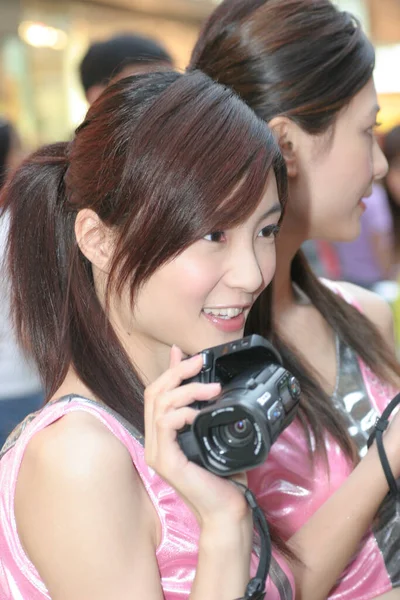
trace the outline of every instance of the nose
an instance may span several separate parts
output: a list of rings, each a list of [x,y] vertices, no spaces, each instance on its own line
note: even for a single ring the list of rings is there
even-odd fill
[[[225,282],[230,287],[240,289],[252,295],[264,287],[264,279],[262,270],[259,259],[256,254],[253,246],[244,248],[242,245],[235,253],[232,253],[229,262],[229,266],[226,272]],[[275,256],[273,261],[275,264]]]
[[[374,180],[378,180],[382,179],[387,175],[388,169],[388,163],[386,158],[383,152],[376,139],[374,140],[373,158]]]

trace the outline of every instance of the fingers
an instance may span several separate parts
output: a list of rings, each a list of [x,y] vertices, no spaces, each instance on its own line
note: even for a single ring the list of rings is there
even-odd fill
[[[159,422],[169,429],[169,440],[175,440],[177,430],[184,426],[180,424],[182,417],[179,413],[195,401],[209,401],[220,393],[221,387],[219,383],[207,384],[194,382],[181,386],[182,381],[196,375],[202,367],[202,357],[198,355],[182,361],[183,354],[179,348],[172,346],[170,354],[170,368],[153,383],[146,388],[144,408],[145,416],[145,433],[146,445],[151,456],[157,455],[161,442],[159,432]],[[177,428],[173,428],[174,418],[168,415],[177,414]],[[182,415],[191,414],[196,415],[197,411],[191,408],[189,414],[185,411]]]
[[[155,414],[168,412],[169,410],[176,409],[186,406],[195,401],[208,401],[218,395],[221,390],[221,385],[218,383],[203,384],[205,383],[190,383],[166,393],[161,396],[157,402],[154,411]]]
[[[165,465],[165,461],[169,462],[170,458],[170,454],[166,449],[171,448],[171,445],[176,443],[177,432],[186,425],[192,425],[198,411],[189,407],[185,407],[165,414],[161,414],[154,420],[154,426],[153,443],[146,445],[145,454],[146,461],[149,466],[163,472]]]
[[[201,369],[203,364],[201,355],[197,355],[185,360],[180,360],[176,365],[174,361],[178,361],[178,356],[177,352],[182,352],[178,349],[171,350],[171,362],[175,365],[166,371],[154,382],[146,388],[145,396],[150,398],[178,387],[184,380],[198,374]]]
[[[182,361],[183,355],[183,354],[179,347],[178,347],[174,345],[171,347],[170,356],[170,368],[174,368],[176,366]]]
[[[176,433],[181,429],[187,425],[191,425],[198,413],[195,409],[188,407],[184,407],[184,408],[161,415],[156,420],[156,425],[158,437],[158,442],[160,447],[168,447],[162,445],[168,441],[174,441],[176,438]]]

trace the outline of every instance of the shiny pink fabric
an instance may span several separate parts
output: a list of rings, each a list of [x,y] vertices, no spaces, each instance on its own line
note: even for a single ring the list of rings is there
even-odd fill
[[[130,453],[134,464],[158,513],[162,527],[162,541],[157,550],[157,557],[165,600],[180,600],[188,598],[196,570],[199,529],[194,516],[172,488],[154,473],[145,463],[143,449],[117,420],[99,406],[88,405],[78,399],[47,406],[25,429],[15,445],[0,461],[0,600],[41,600],[51,598],[39,574],[24,552],[17,533],[14,512],[14,499],[16,482],[24,452],[28,443],[36,433],[71,411],[82,410],[89,412],[97,418],[123,443]],[[280,600],[280,595],[270,578],[267,583],[267,596],[269,600]],[[273,555],[286,574],[293,588],[293,578],[281,556]],[[252,570],[254,575],[259,560],[254,556],[252,562]]]
[[[309,460],[306,440],[302,427],[296,420],[280,436],[271,449],[268,459],[262,466],[249,472],[249,486],[256,494],[259,503],[267,514],[270,521],[276,524],[286,541],[299,530],[327,499],[335,492],[351,473],[352,467],[337,443],[327,433],[325,440],[329,465],[329,473],[323,460],[316,460],[313,468]],[[347,568],[329,597],[330,600],[369,600],[391,590],[392,586],[383,557],[371,530],[365,537],[356,556]],[[366,365],[360,362],[363,378],[372,404],[380,414],[397,391],[390,386],[381,383]],[[358,308],[357,303],[339,286],[330,282],[324,282],[330,287]]]

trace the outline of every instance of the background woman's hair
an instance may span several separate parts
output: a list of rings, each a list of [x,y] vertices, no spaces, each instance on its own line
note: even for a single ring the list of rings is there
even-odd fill
[[[164,71],[128,78],[109,87],[91,108],[71,144],[61,143],[42,148],[26,160],[4,187],[1,200],[11,219],[8,252],[8,266],[12,280],[14,318],[20,339],[31,351],[39,367],[49,398],[59,388],[71,364],[79,377],[98,397],[143,432],[143,385],[117,337],[95,292],[91,264],[79,250],[74,231],[77,212],[85,207],[94,210],[105,225],[114,229],[116,237],[115,251],[111,267],[108,292],[129,286],[133,304],[137,290],[156,270],[210,231],[235,226],[252,213],[264,195],[268,173],[275,171],[281,202],[287,197],[286,169],[277,144],[267,126],[230,89],[217,84],[199,71],[187,75]]]
[[[392,163],[396,160],[399,164],[397,168],[400,170],[400,126],[398,125],[388,132],[383,139],[383,151],[387,159],[389,166],[389,171]],[[395,257],[397,260],[400,255],[400,198],[395,199],[388,186],[386,181],[384,181],[385,188],[388,196],[393,222],[394,243]]]
[[[277,115],[286,115],[309,133],[316,135],[324,133],[333,125],[338,114],[367,83],[372,75],[374,64],[374,51],[356,19],[348,13],[340,11],[328,0],[225,0],[214,12],[206,23],[194,49],[188,70],[200,69],[217,81],[234,89],[256,113],[267,122]],[[303,254],[299,250],[292,263],[292,278],[301,288],[343,341],[352,347],[371,369],[379,376],[392,381],[399,373],[399,367],[390,349],[378,331],[368,319],[321,283],[310,269]],[[271,337],[284,357],[286,367],[299,378],[303,392],[300,416],[306,432],[312,434],[317,448],[324,450],[323,436],[326,429],[330,432],[349,456],[356,460],[355,450],[343,421],[319,383],[315,372],[297,353],[291,343],[289,334],[284,340],[276,331]],[[264,312],[269,303],[270,289],[259,298],[250,315],[246,331],[269,334],[269,324],[265,322]]]
[[[9,154],[11,150],[12,144],[12,128],[10,124],[6,121],[0,120],[0,188],[2,187],[6,178],[7,174],[7,165]]]

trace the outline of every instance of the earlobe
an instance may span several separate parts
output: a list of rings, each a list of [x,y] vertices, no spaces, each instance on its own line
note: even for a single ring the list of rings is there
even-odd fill
[[[290,177],[295,177],[298,173],[298,164],[296,149],[296,138],[295,131],[296,125],[289,119],[283,116],[279,116],[272,119],[268,124],[278,142],[284,159],[286,164],[288,175]]]
[[[108,272],[111,259],[112,250],[111,237],[108,229],[95,212],[89,209],[82,209],[77,215],[75,226],[75,233],[78,245],[81,251],[88,260],[101,271]]]

